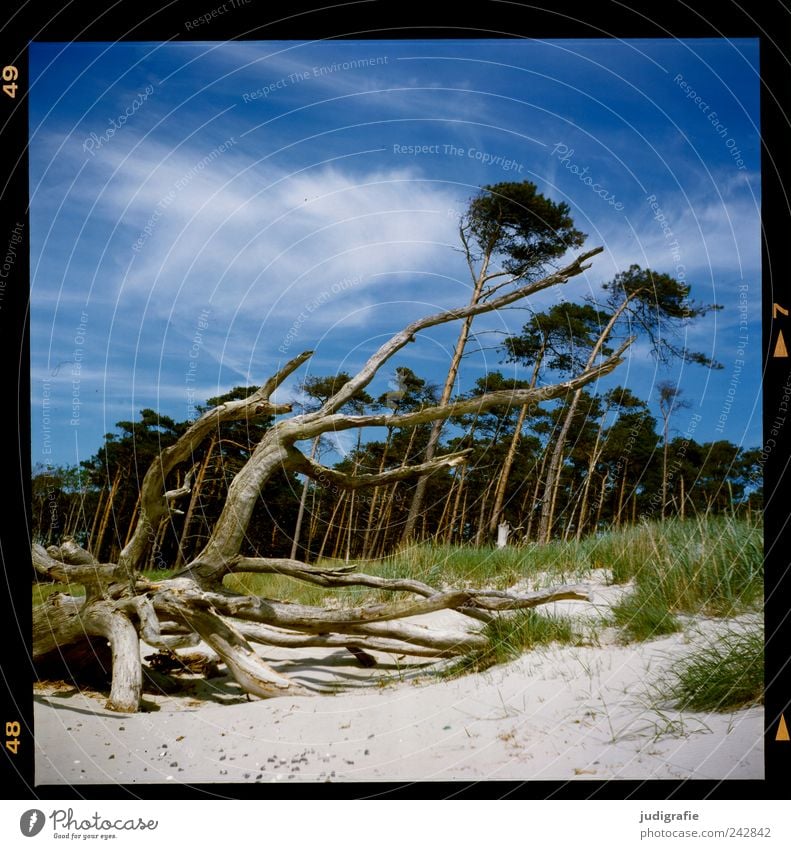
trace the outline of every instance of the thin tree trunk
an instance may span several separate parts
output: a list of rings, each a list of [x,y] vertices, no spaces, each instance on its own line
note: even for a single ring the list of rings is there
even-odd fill
[[[367,559],[375,548],[376,540],[371,538],[371,528],[374,522],[375,508],[377,504],[380,487],[376,487],[372,494],[368,517],[363,544],[363,559]],[[387,432],[387,436],[380,461],[378,472],[383,473],[387,455],[391,443],[393,432],[393,428],[388,428]],[[384,508],[383,505],[380,509],[380,515]],[[387,487],[383,487],[384,491],[387,492]]]
[[[679,477],[680,483],[680,517],[683,522],[685,515],[685,491],[684,478],[682,473]]]
[[[179,569],[184,565],[186,556],[185,553],[189,530],[195,509],[201,495],[204,480],[208,467],[216,442],[216,437],[212,435],[206,455],[198,471],[193,487],[188,508],[185,515],[181,536],[179,542],[175,568]]]
[[[446,407],[450,399],[469,335],[474,316],[468,316],[463,320],[459,335],[438,406]],[[424,499],[427,482],[426,477],[418,479],[403,533],[402,540],[405,544],[412,538]],[[438,419],[432,425],[424,456],[425,462],[434,459],[444,421]],[[479,302],[486,279],[490,257],[486,256],[483,261],[482,266],[475,280],[470,306],[474,306]]]
[[[311,519],[308,528],[308,537],[305,547],[306,555],[306,559],[309,558],[315,536],[317,531],[321,513],[323,488],[314,486],[311,491]]]
[[[70,499],[69,511],[64,524],[64,535],[72,535],[72,523],[76,509],[79,501],[75,498]]]
[[[604,417],[607,411],[605,411],[600,423],[588,468],[588,472],[583,485],[583,490],[582,503],[580,509],[580,518],[576,538],[579,542],[581,538],[587,518],[589,492],[595,466],[601,456],[602,450],[600,447],[604,424]]]
[[[141,500],[141,496],[139,492],[131,515],[126,537],[124,543],[125,546],[131,538],[137,523],[137,515]]]
[[[342,498],[339,498],[336,502],[329,520],[327,526],[319,552],[316,560],[320,562],[324,555],[325,550],[331,531],[334,526],[336,515],[341,506]]]
[[[387,545],[387,532],[382,533],[388,522],[392,513],[392,506],[396,490],[399,482],[395,482],[389,487],[384,488],[385,492],[380,500],[378,517],[376,525],[370,538],[369,545],[365,558],[370,559],[384,556]]]
[[[344,491],[338,500],[343,502],[343,506],[337,528],[337,533],[335,545],[333,549],[332,558],[337,559],[343,539],[343,531],[346,514],[347,504],[347,497],[348,493]]]
[[[167,530],[168,524],[168,519],[163,517],[160,521],[148,558],[148,568],[151,572],[158,568],[160,560],[157,555],[161,552],[161,546]]]
[[[597,507],[596,524],[597,531],[600,525],[604,502],[606,497],[607,487],[607,483],[609,479],[609,468],[602,477],[602,483]]]
[[[582,388],[574,392],[563,422],[561,430],[552,452],[551,460],[547,475],[538,536],[540,542],[548,542],[554,517],[555,498],[560,479],[560,472],[564,456],[565,445],[577,406],[582,395]],[[590,369],[600,354],[617,321],[637,292],[629,295],[619,306],[615,311],[597,340],[590,354],[585,369]]]
[[[458,468],[458,484],[456,488],[456,495],[454,501],[453,509],[446,537],[446,543],[451,544],[453,532],[459,513],[459,509],[462,493],[465,487],[465,481],[467,468],[467,464],[465,463]]]
[[[105,495],[105,488],[103,485],[100,489],[89,535],[87,549],[94,553],[96,552],[95,543],[95,536],[100,515],[102,514]]]
[[[396,493],[400,482],[396,482],[391,485],[387,494],[383,497],[376,529],[373,538],[371,546],[371,555],[380,558],[384,557],[387,552],[388,538],[387,530],[392,520],[392,516]]]
[[[482,547],[487,529],[487,523],[485,518],[487,502],[493,486],[496,479],[492,478],[489,483],[485,491],[481,497],[481,507],[478,522],[478,529],[476,535],[475,546]]]
[[[617,526],[620,527],[622,523],[622,515],[623,511],[625,490],[626,486],[627,472],[628,465],[624,463],[624,473],[621,479],[621,485],[618,498],[617,517]]]
[[[379,538],[383,528],[387,528],[392,516],[393,507],[398,484],[397,480],[387,491],[387,495],[383,495],[382,505],[380,509],[380,516],[371,546],[371,553],[376,552]],[[416,437],[416,429],[411,429],[410,436],[399,468],[405,468],[408,459],[411,455],[412,448]],[[382,542],[379,556],[383,556],[386,549],[387,537],[386,529],[382,537]],[[380,466],[380,473],[384,467],[384,454]],[[388,434],[388,445],[389,443],[390,434]]]
[[[667,478],[668,456],[668,442],[667,438],[668,434],[668,428],[667,421],[666,419],[664,433],[662,483],[661,494],[662,492],[661,509],[661,519],[664,519],[666,514],[667,492]]]
[[[518,417],[506,457],[502,469],[495,494],[495,501],[488,530],[493,534],[496,530],[500,520],[511,470],[516,456],[522,433],[522,429],[529,409],[529,405],[522,405]],[[539,372],[545,351],[545,347],[542,347],[537,354],[530,382],[529,387],[534,388],[537,382]]]
[[[296,559],[299,544],[299,540],[307,496],[309,479],[306,475],[304,482],[301,495],[293,538],[290,559]],[[320,436],[316,436],[311,447],[310,459],[313,460],[319,445]]]
[[[355,493],[353,491],[349,493],[350,505],[346,549],[345,558],[345,562],[349,562],[350,558],[351,544],[353,532],[354,522]]]
[[[459,522],[460,534],[460,542],[465,543],[464,533],[467,526],[467,510],[469,490],[466,480],[466,475],[465,473],[464,488],[464,493],[462,502]]]
[[[533,497],[529,517],[527,530],[525,536],[529,539],[532,532],[532,528],[534,523],[535,506],[538,502],[546,464],[549,456],[549,447],[554,430],[554,428],[548,440],[547,446],[542,453],[542,459],[538,471],[536,482],[533,493]]]
[[[449,516],[451,503],[456,490],[457,478],[457,469],[455,469],[448,492],[445,497],[441,515],[437,525],[435,536],[438,538],[445,535],[447,526],[446,520]]]
[[[97,558],[101,559],[100,554],[102,544],[112,509],[113,501],[118,488],[120,484],[121,470],[119,466],[115,478],[108,496],[101,524],[98,533],[95,549]]]

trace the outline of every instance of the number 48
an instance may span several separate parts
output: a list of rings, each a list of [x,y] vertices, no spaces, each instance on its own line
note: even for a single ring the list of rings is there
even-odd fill
[[[2,69],[2,78],[5,84],[3,86],[3,92],[13,99],[16,95],[18,74],[18,69],[14,66],[4,66]]]
[[[6,723],[6,737],[11,739],[6,739],[6,746],[13,754],[17,754],[19,743],[19,737],[21,730],[20,723],[16,721]]]

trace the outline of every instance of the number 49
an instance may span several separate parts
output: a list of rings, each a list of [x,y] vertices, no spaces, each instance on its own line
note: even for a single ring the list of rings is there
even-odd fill
[[[13,99],[16,95],[18,74],[18,69],[14,66],[4,66],[2,69],[2,78],[5,84],[3,86],[3,92]]]

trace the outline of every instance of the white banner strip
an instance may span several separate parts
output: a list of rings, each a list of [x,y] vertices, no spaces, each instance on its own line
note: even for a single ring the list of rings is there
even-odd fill
[[[181,847],[301,847],[314,845],[326,849],[414,849],[446,845],[458,849],[498,846],[509,847],[548,846],[593,849],[631,849],[638,846],[791,847],[791,813],[787,802],[763,801],[468,801],[443,807],[436,801],[363,800],[359,801],[305,800],[220,801],[55,801],[0,801],[0,844],[4,847],[34,847],[66,842],[91,842],[114,846],[177,849]],[[320,790],[305,787],[306,798]]]

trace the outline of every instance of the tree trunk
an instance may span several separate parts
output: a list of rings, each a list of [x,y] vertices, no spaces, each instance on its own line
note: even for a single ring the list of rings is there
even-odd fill
[[[679,475],[680,485],[680,517],[683,522],[685,515],[685,502],[686,498],[685,493],[685,487],[683,474]]]
[[[624,464],[624,471],[621,480],[621,484],[618,497],[617,516],[616,523],[618,527],[621,527],[624,504],[624,500],[627,477],[627,464]]]
[[[98,556],[102,546],[106,529],[108,525],[110,516],[112,512],[113,502],[119,486],[121,477],[121,470],[119,466],[112,485],[108,495],[104,512],[99,529],[94,549]]]
[[[452,540],[454,528],[459,515],[459,510],[461,498],[465,485],[465,480],[467,468],[467,464],[463,463],[458,469],[456,473],[458,479],[452,512],[445,540],[446,544],[450,544]]]
[[[99,516],[103,514],[103,509],[106,487],[102,486],[99,491],[99,493],[91,527],[89,534],[87,547],[89,551],[96,552],[96,539],[95,535],[97,527],[99,523]]]
[[[580,508],[580,514],[579,525],[577,530],[576,539],[580,540],[583,532],[584,526],[587,522],[588,502],[590,486],[596,464],[597,464],[603,450],[603,446],[600,448],[604,425],[604,421],[607,411],[601,418],[592,454],[589,463],[586,478],[583,484],[582,502]]]
[[[300,500],[290,556],[292,559],[296,558],[299,545],[299,541],[304,514],[309,482],[309,478],[306,477],[303,486]],[[315,437],[311,448],[310,459],[314,459],[319,443],[320,436]]]
[[[552,453],[546,481],[538,536],[540,542],[549,542],[554,516],[555,501],[560,481],[560,471],[563,463],[566,440],[583,390],[579,389],[574,392]],[[622,302],[612,315],[596,342],[586,363],[586,370],[591,368],[600,354],[618,320],[636,294],[632,293]]]
[[[371,551],[375,549],[376,540],[371,537],[372,524],[374,524],[375,508],[377,504],[380,487],[373,490],[363,542],[363,559],[370,557]],[[379,465],[378,472],[381,474],[384,470],[386,459],[391,442],[393,433],[393,428],[387,428],[387,435]],[[381,513],[383,508],[379,508]],[[414,436],[414,430],[411,435]]]
[[[341,513],[336,530],[336,536],[335,545],[333,549],[332,559],[337,559],[340,551],[341,545],[343,541],[343,532],[346,514],[348,498],[352,493],[343,492],[339,498],[339,502],[342,502],[342,506]]]
[[[333,529],[337,513],[341,505],[342,499],[338,499],[335,504],[329,521],[327,527],[317,558],[319,561],[323,558],[325,549],[332,529]]]
[[[509,447],[498,482],[495,494],[495,501],[490,521],[489,529],[490,533],[494,533],[499,524],[510,474],[516,456],[522,433],[522,429],[529,410],[529,405],[523,405],[520,410]],[[537,354],[529,386],[531,388],[535,387],[546,347],[542,347]]]
[[[180,569],[183,565],[186,558],[185,551],[187,546],[188,534],[194,512],[199,501],[205,477],[216,443],[216,437],[212,435],[205,457],[199,468],[194,487],[186,513],[179,543],[175,568]]]
[[[668,452],[669,448],[668,441],[669,419],[667,416],[664,423],[663,450],[662,481],[661,496],[661,518],[664,519],[666,515],[667,494],[668,472]]]
[[[494,484],[494,479],[492,479],[480,497],[481,506],[478,521],[478,527],[475,540],[476,547],[481,547],[484,543],[488,529],[488,524],[486,521],[486,510],[491,491]]]
[[[442,408],[446,406],[451,396],[468,338],[474,315],[470,315],[463,320],[438,406]],[[407,544],[413,537],[418,517],[422,508],[427,482],[427,478],[421,478],[417,483],[402,536],[402,544]],[[479,304],[491,258],[488,254],[483,260],[480,270],[475,280],[469,306],[473,307]],[[439,419],[433,423],[424,456],[425,461],[431,461],[435,455],[444,421]]]

